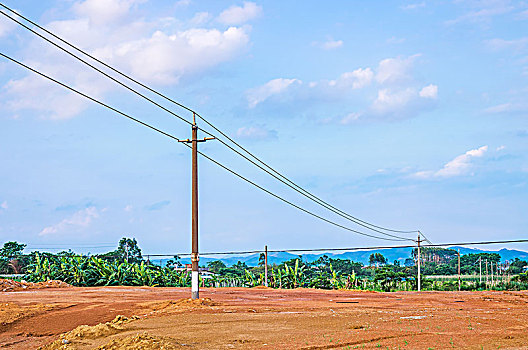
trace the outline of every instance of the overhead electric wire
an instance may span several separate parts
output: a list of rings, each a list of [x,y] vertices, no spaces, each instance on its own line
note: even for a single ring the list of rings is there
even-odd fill
[[[426,242],[430,243],[428,244],[434,244],[422,233],[424,232],[418,231],[420,235],[424,237]]]
[[[397,246],[381,246],[359,247],[333,248],[300,249],[267,250],[268,253],[307,252],[343,251],[356,251],[380,249],[411,248],[416,248],[416,245],[401,245]],[[477,242],[446,243],[423,245],[420,247],[429,248],[435,247],[458,246],[483,245],[498,244],[521,243],[528,243],[528,239],[522,239],[518,240],[489,241]],[[264,253],[264,250],[251,250],[247,251],[238,251],[216,252],[210,252],[200,253],[200,256],[221,255],[238,255]],[[189,256],[192,254],[186,253],[177,253],[173,254],[143,254],[144,256],[155,257],[182,256]]]
[[[261,190],[295,208],[332,225],[355,233],[373,238],[392,241],[396,241],[409,240],[407,239],[392,239],[373,235],[359,231],[350,228],[332,221],[316,214],[293,203],[270,191],[230,169],[226,166],[199,151],[198,153],[210,161],[236,176]],[[102,102],[71,87],[66,84],[59,81],[24,64],[0,52],[0,56],[5,58],[63,87],[84,97],[125,117],[177,141],[181,141],[178,138],[151,125],[141,121]],[[187,143],[181,143],[186,147],[191,148]]]
[[[125,88],[145,99],[149,102],[160,108],[190,125],[194,124],[183,117],[164,107],[148,97],[142,94],[136,90],[121,82],[110,75],[84,60],[80,57],[74,54],[32,29],[8,15],[2,11],[0,11],[1,14],[12,20],[29,31],[38,36],[49,43],[75,58],[101,74],[115,82]],[[7,8],[6,6],[0,3],[0,6]],[[213,136],[206,131],[202,130],[209,135]],[[22,15],[16,14],[18,15],[25,19]]]
[[[172,99],[129,76],[123,73],[79,48],[39,25],[33,21],[0,3],[0,6],[25,20],[60,41],[113,71],[155,94],[194,114],[219,133],[254,159],[265,167],[263,167],[240,152],[218,137],[203,129],[199,128],[205,133],[216,138],[222,144],[279,181],[304,196],[336,214],[365,228],[382,234],[388,236],[405,240],[413,240],[406,238],[390,234],[378,230],[378,229],[398,233],[410,233],[419,232],[416,230],[411,231],[395,230],[372,224],[368,222],[355,217],[335,207],[306,190],[273,168],[243,147],[195,111]],[[0,10],[0,12],[5,16],[22,26],[26,29],[87,65],[101,74],[157,106],[165,111],[189,124],[192,124],[184,118],[162,106],[144,95],[87,62],[78,56],[57,44],[20,22]]]

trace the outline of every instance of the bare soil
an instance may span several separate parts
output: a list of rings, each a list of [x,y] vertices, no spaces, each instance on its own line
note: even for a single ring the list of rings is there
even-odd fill
[[[189,300],[190,290],[182,288],[116,287],[82,288],[71,287],[38,289],[0,293],[0,348],[23,349],[161,349],[449,349],[528,349],[528,292],[408,292],[386,293],[351,291],[328,291],[308,289],[276,290],[261,288],[241,288],[201,289],[201,300]]]

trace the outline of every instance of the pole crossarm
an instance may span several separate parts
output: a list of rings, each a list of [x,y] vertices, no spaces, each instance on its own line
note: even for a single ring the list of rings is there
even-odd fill
[[[179,140],[178,142],[185,143],[192,143],[193,141],[198,142],[205,142],[207,141],[217,139],[214,137],[204,137],[204,138],[200,140],[196,139],[196,140],[187,139],[183,140]]]

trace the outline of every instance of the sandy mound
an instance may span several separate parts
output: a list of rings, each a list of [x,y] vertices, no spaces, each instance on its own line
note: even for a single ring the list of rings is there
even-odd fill
[[[183,298],[174,301],[170,300],[169,301],[157,302],[142,303],[141,305],[147,309],[155,311],[172,311],[194,309],[216,306],[220,305],[220,303],[215,302],[208,298],[195,299],[187,298]]]
[[[176,301],[172,302],[172,305],[177,306],[188,306],[193,307],[208,306],[212,306],[219,305],[213,301],[209,298],[194,299],[188,298],[184,298]]]
[[[105,345],[104,345],[96,349],[101,350],[116,350],[121,349],[140,350],[145,350],[162,349],[166,350],[177,349],[183,346],[171,338],[165,337],[152,336],[146,333],[142,334],[138,334],[134,336],[130,336],[120,339],[113,340]]]
[[[273,288],[264,286],[263,285],[259,285],[259,286],[250,287],[253,289],[258,289],[269,290],[273,290]]]
[[[103,323],[92,326],[82,325],[68,332],[61,335],[60,338],[52,343],[38,349],[46,350],[69,349],[75,349],[74,344],[77,342],[87,339],[96,339],[119,333],[126,328],[122,326],[138,318],[136,316],[129,318],[119,315],[110,322]]]
[[[56,280],[52,280],[45,282],[40,282],[36,283],[21,281],[22,282],[15,281],[8,279],[0,279],[0,291],[5,292],[18,291],[32,289],[55,288],[60,288],[71,287],[71,285],[61,281]]]

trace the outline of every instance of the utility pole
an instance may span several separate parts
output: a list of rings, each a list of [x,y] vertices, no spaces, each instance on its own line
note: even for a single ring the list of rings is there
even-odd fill
[[[485,265],[486,269],[486,289],[488,285],[488,261],[486,258],[485,262],[486,264],[485,263],[486,267]]]
[[[420,236],[420,232],[418,232],[417,247],[417,269],[418,273],[417,280],[417,287],[418,291],[421,291],[421,271],[420,252],[420,244],[421,240]]]
[[[479,283],[482,283],[482,262],[481,260],[482,256],[480,256],[479,259]]]
[[[198,242],[198,143],[213,139],[215,137],[207,137],[201,140],[198,140],[198,128],[196,124],[196,114],[193,112],[192,136],[192,140],[180,140],[180,142],[191,143],[192,147],[192,247],[191,256],[192,270],[191,275],[192,279],[192,299],[199,299],[199,265]]]
[[[493,263],[491,260],[490,264],[491,280],[491,285],[493,288],[494,282],[493,267]]]
[[[460,250],[458,249],[458,280],[458,289],[460,292],[461,288],[461,269],[460,264],[461,266],[460,261]]]
[[[268,287],[268,248],[266,244],[265,247],[265,286]]]
[[[128,242],[127,240],[125,243],[125,256],[127,264],[129,262],[128,253],[129,249]]]

